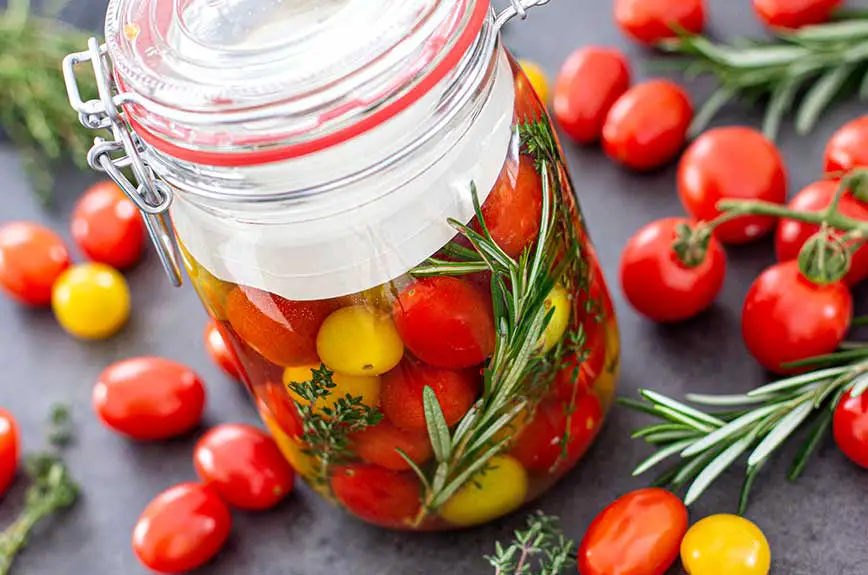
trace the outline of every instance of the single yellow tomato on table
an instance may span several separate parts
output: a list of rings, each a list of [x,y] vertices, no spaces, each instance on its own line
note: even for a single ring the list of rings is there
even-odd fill
[[[69,333],[82,339],[103,339],[116,333],[124,324],[129,316],[130,306],[130,293],[124,277],[115,269],[101,263],[87,263],[72,266],[59,276],[52,289],[52,308],[59,323]]]
[[[754,523],[740,516],[727,514],[718,514],[704,518],[693,525],[687,532],[681,544],[681,558],[683,566],[689,575],[765,575],[770,571],[771,558],[769,545],[763,533]]]

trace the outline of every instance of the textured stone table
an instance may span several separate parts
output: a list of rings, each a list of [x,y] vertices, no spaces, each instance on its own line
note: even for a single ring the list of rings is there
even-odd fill
[[[173,290],[168,284],[153,252],[130,274],[134,317],[120,335],[100,343],[81,343],[63,334],[48,311],[27,311],[0,297],[0,403],[18,416],[26,449],[41,446],[43,421],[53,400],[71,404],[77,425],[77,443],[69,452],[69,462],[85,493],[77,507],[44,530],[17,563],[14,574],[130,575],[144,572],[130,551],[130,532],[142,508],[158,491],[177,482],[194,479],[190,452],[197,434],[166,443],[134,444],[103,429],[90,410],[91,387],[98,373],[111,361],[137,354],[163,355],[190,364],[207,379],[209,396],[205,425],[228,421],[257,421],[239,386],[224,378],[207,358],[200,339],[205,316],[191,288]],[[595,513],[613,498],[644,483],[630,476],[630,470],[648,452],[642,444],[629,440],[629,432],[644,419],[623,409],[615,409],[587,460],[537,503],[489,526],[456,533],[419,535],[381,531],[353,520],[324,503],[304,486],[274,511],[259,514],[235,513],[234,533],[222,554],[200,572],[213,574],[300,575],[340,574],[383,575],[492,573],[481,557],[523,523],[527,510],[537,507],[562,516],[567,532],[578,538]],[[570,147],[567,152],[575,183],[619,310],[623,342],[622,394],[643,386],[678,394],[684,391],[737,392],[761,383],[765,376],[745,352],[739,333],[740,306],[751,279],[774,258],[770,240],[730,251],[730,273],[718,303],[700,318],[679,326],[660,327],[639,319],[624,303],[615,280],[620,249],[634,230],[654,218],[681,214],[674,188],[674,167],[644,175],[630,174],[605,159],[599,149]],[[796,485],[785,482],[786,458],[774,461],[756,482],[749,516],[765,530],[773,548],[774,573],[785,575],[863,575],[868,572],[868,540],[865,536],[867,475],[848,463],[829,442],[819,453]],[[581,44],[619,45],[633,57],[637,77],[642,77],[642,51],[621,38],[612,21],[610,3],[602,0],[554,0],[546,9],[533,10],[527,22],[511,25],[504,38],[518,55],[538,60],[551,75],[569,52]],[[0,146],[0,172],[3,181],[1,219],[24,218],[47,222],[67,235],[67,216],[75,196],[93,179],[90,175],[66,175],[60,180],[56,210],[46,213],[37,206],[9,146]],[[819,176],[824,143],[835,127],[864,110],[855,104],[837,107],[811,137],[798,138],[787,125],[781,139],[793,193]],[[711,32],[721,35],[762,33],[745,1],[711,1]],[[734,472],[722,478],[692,510],[693,518],[734,509],[741,478]],[[105,1],[73,0],[66,13],[70,20],[96,29],[101,25]],[[25,486],[21,480],[0,506],[0,524],[6,524],[19,509]],[[758,125],[758,117],[736,108],[718,122]],[[707,93],[707,85],[690,86],[697,98]],[[857,294],[865,314],[866,289]]]

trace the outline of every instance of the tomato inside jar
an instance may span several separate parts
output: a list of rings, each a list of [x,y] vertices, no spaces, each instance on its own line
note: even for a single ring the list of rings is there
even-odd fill
[[[107,32],[122,86],[163,106],[125,111],[144,146],[144,159],[172,194],[171,219],[187,275],[238,360],[240,375],[285,457],[313,489],[361,520],[397,530],[456,529],[497,519],[544,492],[586,455],[611,404],[618,372],[618,331],[613,310],[551,123],[521,69],[499,42],[487,1],[413,0],[385,13],[366,2],[333,2],[328,7],[278,8],[266,18],[238,13],[253,34],[242,37],[200,21],[210,13],[158,0],[153,11],[136,10],[137,0],[117,0]],[[372,37],[416,56],[397,60],[389,80],[353,90],[335,77],[373,69],[380,55],[365,43],[351,69],[336,47],[313,62],[298,49],[297,65],[257,63],[256,76],[239,62],[287,44],[335,40],[348,20],[370,22]],[[234,57],[236,63],[206,81],[194,62],[154,84],[150,60],[129,60],[158,33],[180,46],[209,31],[209,45]],[[284,38],[303,14],[325,22],[317,34]],[[325,84],[336,90],[328,101],[318,100]],[[308,85],[293,81],[317,68]],[[341,11],[357,11],[355,19],[333,17]],[[427,18],[426,26],[409,25],[413,18]],[[301,112],[283,106],[295,97]],[[208,110],[192,120],[190,110]]]

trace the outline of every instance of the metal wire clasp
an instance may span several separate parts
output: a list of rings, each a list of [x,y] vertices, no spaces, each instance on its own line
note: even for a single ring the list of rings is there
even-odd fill
[[[178,286],[182,285],[181,258],[168,213],[173,197],[172,189],[157,178],[141,157],[141,145],[124,121],[120,105],[127,99],[127,95],[118,93],[110,75],[106,46],[99,44],[94,37],[88,40],[88,51],[70,54],[64,58],[62,67],[70,105],[78,112],[80,121],[86,128],[94,130],[108,130],[112,139],[96,137],[87,157],[89,166],[95,170],[104,172],[116,183],[139,209],[151,239],[155,246],[162,265],[173,285]],[[91,62],[100,98],[83,102],[75,74],[75,64]],[[131,168],[137,185],[130,181],[121,170],[127,167]]]
[[[496,14],[493,26],[495,33],[499,32],[504,25],[511,19],[516,16],[523,20],[527,18],[527,10],[534,7],[547,4],[550,0],[511,0],[511,5],[500,12]]]

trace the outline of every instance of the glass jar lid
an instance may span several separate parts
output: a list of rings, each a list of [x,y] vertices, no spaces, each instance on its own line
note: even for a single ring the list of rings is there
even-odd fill
[[[106,40],[119,90],[129,93],[126,116],[140,137],[153,147],[182,160],[223,165],[269,162],[303,155],[349,139],[389,119],[414,103],[458,66],[476,39],[490,7],[485,0],[110,0],[106,21]]]

